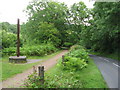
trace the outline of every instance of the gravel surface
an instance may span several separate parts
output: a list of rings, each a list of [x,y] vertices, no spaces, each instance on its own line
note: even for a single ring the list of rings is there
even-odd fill
[[[18,88],[23,85],[25,79],[27,79],[27,76],[31,74],[32,74],[33,70],[33,68],[32,68],[28,70],[23,72],[23,73],[18,74],[11,78],[9,78],[6,80],[2,82],[2,88]],[[61,56],[68,52],[69,51],[65,50],[64,51],[53,57],[43,62],[38,65],[34,66],[37,67],[41,65],[43,65],[45,69],[46,70],[47,70],[52,67],[56,64],[58,59],[61,57],[63,57]],[[34,60],[35,63],[36,62],[41,61],[37,59],[38,60]],[[33,61],[32,59],[30,62],[27,63],[32,63]],[[0,84],[1,86],[1,82]]]

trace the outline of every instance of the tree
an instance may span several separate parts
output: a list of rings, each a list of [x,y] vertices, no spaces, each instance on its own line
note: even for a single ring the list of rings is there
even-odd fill
[[[73,36],[74,34],[74,38],[76,41],[76,43],[78,43],[82,37],[81,34],[81,32],[85,30],[87,26],[87,25],[89,22],[90,15],[90,11],[83,2],[78,2],[80,3],[75,3],[71,6],[70,13],[70,19],[69,17],[70,23],[71,23],[70,28],[72,28],[72,32],[71,35]]]
[[[86,45],[91,45],[91,48],[97,51],[99,51],[111,53],[116,52],[119,48],[120,50],[120,46],[118,44],[120,41],[119,37],[118,39],[120,32],[120,24],[119,20],[120,11],[119,6],[120,8],[120,3],[114,2],[96,2],[94,5],[93,11],[92,9],[93,20],[89,21],[91,22],[89,29],[82,32],[83,33],[85,33],[88,38],[88,40],[86,41],[84,41],[84,38],[83,41]],[[89,44],[85,42],[89,41],[90,41]],[[88,32],[90,33],[87,33]]]
[[[51,43],[55,46],[59,46],[60,42],[60,40],[57,36],[59,35],[59,31],[55,28],[54,24],[50,23],[49,24],[46,22],[42,23],[40,23],[39,29],[35,32],[36,36],[35,34],[35,40],[38,41],[34,43]]]
[[[8,32],[15,33],[17,32],[17,28],[16,25],[8,23],[9,22],[3,22],[1,23],[0,24],[0,28],[1,26],[2,30],[4,30]]]
[[[28,13],[29,17],[28,21],[25,26],[26,26],[27,34],[27,35],[30,39],[34,37],[34,31],[35,33],[38,29],[39,31],[40,22],[47,22],[49,25],[49,23],[53,23],[55,27],[59,32],[60,33],[57,37],[61,39],[61,43],[63,43],[65,38],[63,40],[63,38],[65,35],[66,26],[65,22],[66,24],[66,12],[68,9],[68,7],[63,3],[56,2],[52,1],[48,1],[44,0],[45,1],[39,0],[35,0],[31,2],[27,7],[26,12]]]
[[[0,31],[0,34],[2,34],[2,48],[4,48],[15,47],[16,45],[16,35],[12,33],[8,32],[4,31],[6,30],[1,30],[3,31]]]

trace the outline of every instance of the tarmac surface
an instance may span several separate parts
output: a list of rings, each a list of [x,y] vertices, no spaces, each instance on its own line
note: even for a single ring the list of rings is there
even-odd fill
[[[119,88],[119,90],[120,90],[120,61],[111,59],[109,58],[102,57],[94,55],[90,55],[90,56],[94,61],[98,68],[101,72],[101,73],[107,84],[109,88]]]

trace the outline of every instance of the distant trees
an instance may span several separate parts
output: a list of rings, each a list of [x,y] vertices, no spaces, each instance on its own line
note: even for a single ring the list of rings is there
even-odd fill
[[[1,30],[0,33],[1,36],[2,34],[1,39],[3,41],[0,41],[2,43],[2,47],[3,49],[6,48],[12,47],[16,47],[17,39],[17,35],[13,33],[9,32],[4,31],[6,30]],[[21,34],[20,36],[20,46],[24,45],[23,44],[23,39]]]
[[[61,41],[60,40],[58,37],[59,35],[59,30],[58,32],[57,28],[55,28],[54,24],[49,23],[49,24],[46,22],[43,23],[41,22],[39,27],[38,30],[37,29],[34,35],[36,36],[32,37],[36,40],[34,41],[36,44],[43,43],[51,43],[55,46],[59,45]]]
[[[68,9],[68,7],[63,3],[56,2],[52,1],[48,1],[44,0],[45,1],[40,0],[36,1],[34,0],[34,1],[30,3],[27,7],[26,12],[28,13],[29,17],[28,21],[25,26],[26,30],[23,30],[24,33],[24,31],[28,32],[26,34],[28,38],[29,36],[29,39],[33,38],[33,37],[40,42],[38,38],[36,38],[33,34],[32,37],[30,33],[35,34],[33,33],[39,32],[39,34],[42,30],[41,28],[40,30],[40,25],[41,25],[45,24],[44,22],[46,22],[46,26],[50,24],[50,25],[54,26],[53,29],[53,31],[55,27],[56,29],[58,34],[54,36],[58,38],[57,44],[59,44],[59,45],[63,42],[65,41],[63,39],[65,35],[64,31],[65,33],[66,25],[65,27],[66,19],[66,12]],[[49,35],[49,31],[48,29],[48,33]],[[53,41],[51,42],[54,42],[54,40],[52,39]],[[39,24],[42,23],[43,23],[43,24]]]
[[[6,30],[1,30],[3,31],[0,31],[0,34],[2,34],[2,48],[4,48],[15,47],[16,45],[16,35],[12,33],[8,32],[4,31]]]
[[[27,7],[26,12],[28,13],[29,17],[28,22],[24,25],[23,31],[22,29],[23,33],[21,34],[25,34],[24,37],[26,37],[26,40],[29,42],[28,38],[38,40],[37,42],[39,42],[39,39],[34,36],[38,31],[39,33],[43,30],[41,28],[40,30],[40,25],[41,25],[45,24],[46,21],[46,28],[48,24],[53,24],[59,34],[55,35],[58,40],[59,43],[55,43],[59,45],[55,45],[58,46],[70,46],[79,42],[80,38],[80,34],[81,30],[84,26],[85,22],[87,22],[87,18],[89,17],[88,12],[88,10],[83,2],[75,3],[70,9],[63,3],[53,1],[45,0],[36,0],[38,1],[33,0]],[[52,39],[53,41],[51,42],[54,42],[54,40]],[[44,23],[43,24],[39,24],[42,23]],[[28,32],[26,33],[23,32]],[[49,35],[49,32],[48,33]]]
[[[29,17],[28,22],[21,25],[21,34],[24,44],[28,44],[31,45],[45,43],[51,43],[55,46],[57,47],[61,47],[65,46],[66,47],[70,47],[71,45],[78,44],[78,43],[85,46],[87,48],[91,48],[96,51],[109,52],[109,53],[116,52],[119,48],[120,50],[120,45],[118,45],[120,42],[120,37],[119,39],[120,31],[120,17],[119,19],[120,13],[120,3],[116,2],[96,2],[93,9],[88,9],[84,3],[82,2],[75,3],[69,8],[63,3],[53,1],[49,0],[33,0],[27,7],[26,11]],[[9,32],[16,33],[16,26],[10,24],[6,22],[2,23],[0,23],[0,25],[4,31]],[[4,36],[5,38],[8,36]]]
[[[8,32],[15,33],[17,32],[17,28],[16,25],[12,24],[10,24],[7,22],[4,22],[0,23],[0,28],[1,26],[2,30],[4,30]]]
[[[0,43],[0,47],[4,48],[15,47],[16,45],[16,34],[17,30],[16,25],[8,23],[9,22],[4,22],[0,23],[0,39],[1,37]],[[21,40],[21,42],[22,42],[22,41]]]

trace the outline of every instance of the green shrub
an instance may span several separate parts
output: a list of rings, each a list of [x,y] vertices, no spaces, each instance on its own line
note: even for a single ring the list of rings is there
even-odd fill
[[[82,46],[80,45],[74,45],[70,47],[70,51],[80,49],[84,49],[84,50],[86,49]]]
[[[70,56],[65,56],[64,59],[64,69],[71,70],[71,71],[75,71],[83,69],[87,64],[85,61],[85,59],[82,59]]]
[[[15,47],[11,47],[9,48],[5,48],[2,50],[2,54],[3,56],[6,55],[15,55],[16,51],[16,48]]]
[[[66,42],[62,45],[65,47],[69,47],[68,48],[74,44],[72,43]]]
[[[3,30],[1,31],[0,32],[0,36],[2,33],[2,38],[1,36],[2,40],[2,48],[4,48],[15,47],[16,46],[17,38],[16,34],[14,34],[9,32],[5,32],[7,31]],[[20,36],[21,40],[21,45],[22,47],[23,41],[21,37]]]
[[[88,53],[84,47],[79,45],[74,45],[70,48],[70,52],[67,54],[73,57],[80,58],[81,59],[85,59],[85,60],[87,63],[89,58]]]
[[[89,58],[88,54],[85,49],[81,46],[77,45],[75,45],[70,48],[70,52],[67,53],[64,57],[64,62],[62,62],[59,64],[57,65],[59,66],[63,69],[69,70],[72,71],[80,70],[87,66],[87,65]]]
[[[42,44],[44,45],[37,45],[29,46],[25,46],[21,48],[20,49],[20,55],[24,55],[33,56],[42,56],[50,54],[55,52],[58,50],[51,44],[44,44],[46,45]],[[9,47],[11,48],[7,48],[3,49],[2,53],[4,54],[2,55],[16,55],[16,48],[14,47]]]
[[[68,53],[71,57],[75,57],[77,58],[84,59],[87,63],[89,58],[88,54],[85,49],[79,49],[77,50],[73,50],[69,53]]]

